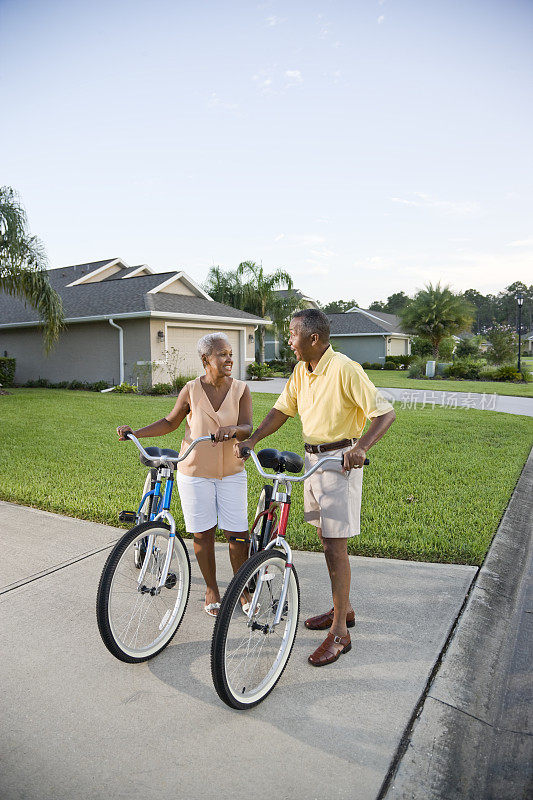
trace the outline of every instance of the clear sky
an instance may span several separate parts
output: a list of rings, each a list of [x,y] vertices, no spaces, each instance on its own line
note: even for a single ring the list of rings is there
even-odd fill
[[[34,232],[43,239],[54,267],[118,256],[130,264],[147,263],[158,270],[184,269],[200,283],[213,263],[231,269],[244,259],[262,261],[267,271],[280,267],[290,271],[298,288],[322,301],[353,297],[363,307],[396,291],[412,293],[428,281],[440,280],[459,290],[497,291],[516,280],[533,283],[533,46],[533,2],[529,0],[310,0],[277,2],[177,0],[0,0],[1,182],[19,190]]]

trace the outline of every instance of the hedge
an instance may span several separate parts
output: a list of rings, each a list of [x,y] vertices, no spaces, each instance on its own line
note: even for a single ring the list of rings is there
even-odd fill
[[[16,359],[8,357],[0,357],[0,384],[4,386],[12,386],[14,382],[16,363]]]

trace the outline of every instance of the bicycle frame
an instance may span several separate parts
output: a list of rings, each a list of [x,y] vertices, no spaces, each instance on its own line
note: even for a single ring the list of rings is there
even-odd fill
[[[265,548],[267,550],[279,547],[286,553],[286,561],[284,578],[280,596],[274,619],[268,629],[271,633],[281,620],[287,594],[292,566],[292,551],[286,539],[286,532],[290,510],[292,487],[292,483],[302,482],[311,475],[327,461],[343,464],[343,459],[337,456],[324,457],[302,476],[289,476],[285,473],[268,474],[264,471],[256,454],[251,449],[250,454],[259,473],[262,477],[274,481],[272,499],[267,514],[267,519],[273,521],[273,503],[279,504],[280,514],[276,538],[269,541]],[[261,584],[265,579],[266,566],[262,566],[259,572],[255,590],[247,614],[249,627],[253,624],[255,612],[261,590]],[[280,483],[285,491],[279,491]]]
[[[155,590],[158,595],[166,582],[172,557],[176,532],[175,520],[169,511],[174,483],[174,470],[177,464],[186,458],[195,446],[202,441],[212,441],[212,437],[208,435],[195,439],[182,456],[176,458],[167,455],[155,456],[149,455],[132,433],[127,433],[125,438],[132,440],[137,447],[142,457],[153,464],[158,470],[154,489],[145,494],[141,502],[140,509],[145,498],[153,494],[155,498],[161,498],[161,488],[163,480],[165,480],[164,491],[161,503],[156,512],[150,514],[150,521],[156,522],[161,519],[167,521],[170,527],[169,539],[163,567],[158,584]],[[150,533],[147,537],[146,553],[138,577],[138,592],[142,589],[144,579],[154,545],[155,535]]]

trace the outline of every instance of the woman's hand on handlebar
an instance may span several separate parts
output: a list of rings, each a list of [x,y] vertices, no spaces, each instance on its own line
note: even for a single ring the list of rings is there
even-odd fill
[[[349,471],[353,468],[359,468],[363,466],[366,458],[366,451],[357,445],[351,449],[344,453],[343,473]]]
[[[117,433],[119,437],[119,441],[126,441],[126,439],[125,434],[129,432],[129,433],[133,433],[133,432],[132,428],[128,425],[125,425],[117,427]]]
[[[236,436],[237,430],[237,426],[227,426],[218,428],[216,432],[212,435],[212,439],[214,444],[221,442],[228,441]]]

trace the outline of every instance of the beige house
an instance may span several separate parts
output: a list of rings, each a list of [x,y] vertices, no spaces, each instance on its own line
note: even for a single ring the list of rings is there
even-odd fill
[[[106,380],[111,386],[126,380],[130,382],[152,362],[157,363],[152,382],[167,382],[173,370],[185,375],[197,376],[203,371],[196,349],[197,340],[206,333],[220,331],[226,333],[233,347],[235,377],[245,379],[247,366],[255,360],[255,335],[258,325],[270,325],[268,321],[215,301],[183,271],[156,273],[147,265],[131,267],[121,259],[116,258],[51,270],[48,274],[51,284],[62,297],[66,326],[57,344],[48,356],[44,356],[41,333],[35,311],[20,301],[0,292],[0,353],[17,358],[15,381],[21,383],[41,377],[54,382],[77,380],[90,381]]]

